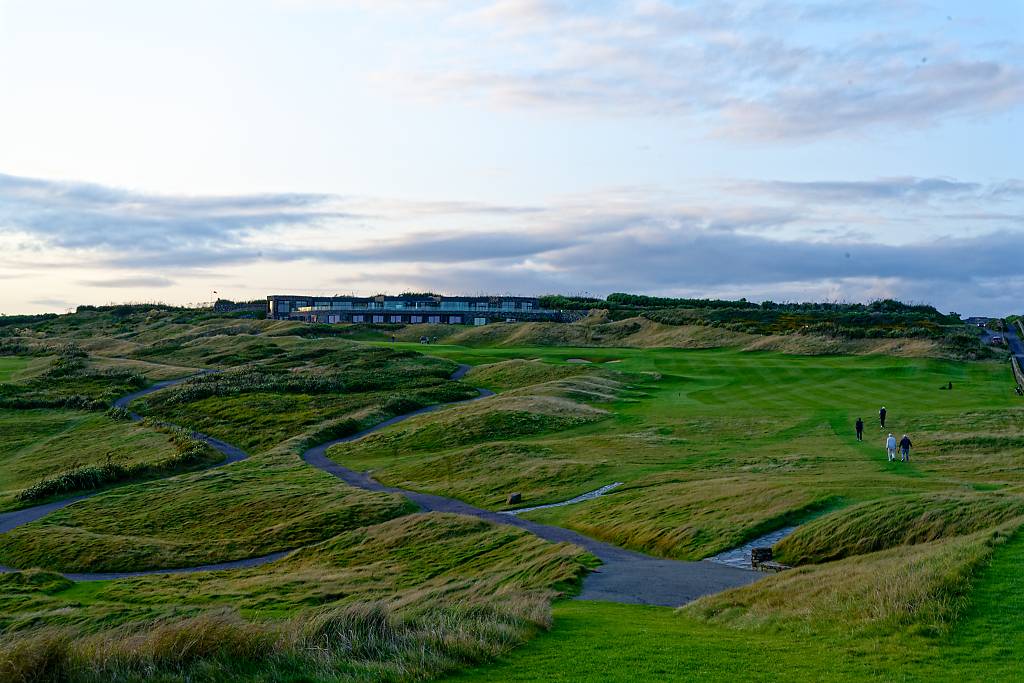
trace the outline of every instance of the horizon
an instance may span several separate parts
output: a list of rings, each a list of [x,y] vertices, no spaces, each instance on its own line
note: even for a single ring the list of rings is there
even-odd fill
[[[0,85],[13,105],[0,115],[0,313],[32,314],[121,301],[208,302],[215,290],[231,300],[252,300],[272,291],[373,294],[378,291],[638,293],[671,297],[864,303],[890,297],[969,315],[1002,316],[1023,311],[1024,187],[1017,140],[1024,106],[1024,4],[859,0],[843,6],[800,0],[777,2],[494,0],[437,2],[337,0],[149,3],[0,0],[0,60],[19,67],[0,73]]]

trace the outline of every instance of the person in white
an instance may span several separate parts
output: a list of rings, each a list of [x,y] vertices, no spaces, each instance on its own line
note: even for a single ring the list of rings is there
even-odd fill
[[[892,433],[889,433],[886,442],[886,446],[889,462],[896,460],[897,445],[897,441],[895,437]]]

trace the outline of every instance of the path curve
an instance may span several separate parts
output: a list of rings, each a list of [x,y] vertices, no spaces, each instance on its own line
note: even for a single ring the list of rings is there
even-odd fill
[[[542,524],[504,513],[481,509],[459,500],[383,485],[367,473],[354,471],[331,460],[325,453],[331,446],[355,441],[412,417],[450,406],[483,399],[495,394],[490,390],[478,388],[479,396],[470,399],[425,407],[390,419],[355,434],[314,446],[300,455],[305,462],[355,487],[370,491],[401,494],[419,506],[422,512],[436,511],[473,516],[492,523],[516,526],[551,542],[576,544],[601,560],[602,565],[585,577],[579,599],[610,601],[624,603],[678,606],[703,596],[750,583],[762,577],[760,573],[708,562],[691,562],[656,558],[596,540],[565,528]],[[273,554],[217,564],[182,568],[147,570],[138,572],[64,573],[65,577],[77,581],[91,581],[159,574],[185,573],[255,567],[284,557],[293,551],[282,551]],[[97,492],[0,515],[0,534],[40,518],[53,511],[101,493]],[[225,460],[212,467],[222,466],[247,458],[248,454],[233,445],[194,431],[193,435],[226,455]],[[190,379],[193,376],[160,382],[114,401],[114,407],[125,408],[136,399]],[[458,381],[469,371],[471,366],[461,364],[449,379]],[[20,570],[0,566],[0,573]],[[142,418],[136,414],[129,413],[135,421]]]
[[[703,561],[691,562],[656,558],[593,539],[566,528],[534,522],[513,515],[481,509],[459,500],[383,485],[366,472],[358,472],[334,462],[325,453],[334,445],[356,441],[385,427],[443,406],[432,406],[390,420],[353,435],[336,439],[313,447],[302,453],[302,459],[311,465],[340,479],[349,485],[367,490],[401,494],[415,503],[425,512],[434,511],[469,515],[497,524],[506,524],[524,529],[548,541],[572,543],[583,548],[602,561],[602,565],[585,577],[578,599],[601,600],[624,603],[678,606],[703,596],[750,583],[764,576],[760,573]],[[458,379],[465,375],[471,366],[461,365],[451,378]],[[494,394],[487,389],[478,389],[482,394],[468,401],[480,400]]]

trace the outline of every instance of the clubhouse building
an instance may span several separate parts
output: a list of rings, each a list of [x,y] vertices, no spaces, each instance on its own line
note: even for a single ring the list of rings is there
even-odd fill
[[[483,325],[492,322],[549,321],[560,322],[568,320],[563,311],[542,309],[537,298],[488,296],[468,297],[453,297],[411,294],[399,296],[349,297],[344,296],[318,297],[295,295],[268,295],[268,318],[298,320],[312,323],[457,324]]]

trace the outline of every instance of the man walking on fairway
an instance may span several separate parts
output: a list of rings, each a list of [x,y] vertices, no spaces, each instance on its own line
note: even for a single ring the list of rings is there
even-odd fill
[[[886,445],[888,460],[890,462],[894,461],[896,457],[897,443],[895,436],[890,432],[886,441]]]
[[[862,419],[858,417],[855,424],[856,433],[856,437],[858,441],[863,441],[863,434],[864,424]]]
[[[883,406],[879,409],[880,428],[884,429],[885,427],[886,416],[887,412],[885,407]]]
[[[899,443],[901,455],[901,462],[910,462],[910,450],[912,443],[907,434],[904,434]]]

